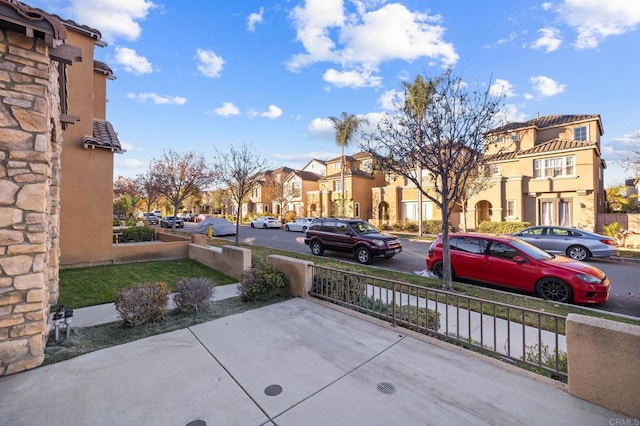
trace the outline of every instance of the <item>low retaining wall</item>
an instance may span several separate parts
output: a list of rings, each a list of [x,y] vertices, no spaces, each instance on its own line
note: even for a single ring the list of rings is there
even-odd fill
[[[251,267],[251,251],[245,248],[230,246],[217,247],[201,245],[201,239],[195,239],[193,243],[188,245],[188,257],[232,277],[239,279],[243,272]]]
[[[163,242],[159,241],[138,243],[130,243],[114,245],[112,260],[113,264],[117,264],[134,262],[184,259],[188,257],[188,248],[191,241],[187,240],[184,241]]]
[[[640,354],[640,326],[636,326],[598,318],[576,314],[568,314],[566,322],[566,336],[568,360],[568,389],[571,394],[588,401],[635,418],[640,418],[640,393],[637,387],[640,382],[640,371],[638,358]]]
[[[287,290],[289,296],[307,298],[312,288],[313,278],[313,269],[310,267],[314,264],[309,261],[300,260],[278,255],[269,255],[267,258],[267,263],[273,266],[285,275],[289,283]]]

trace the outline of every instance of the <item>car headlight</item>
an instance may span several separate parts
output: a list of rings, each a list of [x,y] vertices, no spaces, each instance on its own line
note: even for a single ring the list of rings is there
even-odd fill
[[[374,245],[379,246],[384,246],[385,244],[384,240],[377,239],[373,239],[372,242]]]
[[[585,274],[577,274],[577,277],[582,281],[591,284],[602,284],[602,280],[593,276]]]

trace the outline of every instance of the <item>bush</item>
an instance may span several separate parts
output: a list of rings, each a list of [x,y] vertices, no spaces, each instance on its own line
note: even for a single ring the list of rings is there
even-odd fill
[[[442,220],[424,220],[423,223],[423,233],[426,234],[437,235],[441,233],[443,228],[443,224]],[[453,226],[449,225],[449,231],[453,233],[454,229]]]
[[[148,323],[153,323],[163,321],[166,313],[169,291],[168,286],[161,282],[156,283],[145,283],[137,286],[127,287],[122,290],[118,295],[116,305],[116,309],[127,326],[133,327]]]
[[[418,232],[418,224],[417,222],[409,221],[407,222],[405,222],[403,226],[403,230],[409,232]]]
[[[317,293],[333,299],[351,304],[355,304],[359,305],[366,297],[366,283],[362,282],[357,275],[346,273],[344,274],[337,274],[324,277],[314,277],[313,287],[313,291]]]
[[[397,222],[391,225],[393,230],[396,231],[401,231],[403,228],[402,224]]]
[[[399,325],[414,331],[424,332],[425,329],[436,331],[440,328],[440,313],[428,308],[409,305],[400,306],[396,305],[396,319],[401,322]],[[393,305],[384,303],[379,299],[375,299],[372,297],[366,297],[362,306],[375,312],[379,312],[387,316],[392,316],[393,310]]]
[[[175,294],[173,299],[177,309],[183,312],[189,313],[193,313],[207,307],[215,292],[215,286],[209,278],[182,278],[175,284],[174,288]]]
[[[531,226],[531,223],[527,222],[496,222],[484,221],[479,224],[478,231],[483,233],[500,234],[509,234],[514,233]]]
[[[603,226],[603,233],[606,235],[611,237],[615,239],[618,246],[622,246],[624,241],[625,237],[624,229],[620,223],[616,222]]]
[[[282,217],[282,223],[285,223],[293,221],[296,217],[296,215],[294,211],[286,211]]]
[[[263,262],[256,262],[254,265],[242,274],[238,286],[238,291],[243,302],[267,301],[273,298],[279,294],[280,290],[287,286],[287,280],[283,273],[272,266]]]
[[[155,234],[154,228],[134,226],[122,230],[121,232],[120,241],[127,242],[153,241]]]

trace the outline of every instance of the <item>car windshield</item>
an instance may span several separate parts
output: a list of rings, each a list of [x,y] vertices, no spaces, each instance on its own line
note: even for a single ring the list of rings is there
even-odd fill
[[[550,254],[543,250],[529,243],[518,239],[510,241],[512,245],[532,258],[538,260],[547,260],[552,259],[556,256]]]
[[[364,221],[359,221],[361,222],[354,223],[352,224],[352,228],[359,234],[379,233],[380,231],[368,222]]]

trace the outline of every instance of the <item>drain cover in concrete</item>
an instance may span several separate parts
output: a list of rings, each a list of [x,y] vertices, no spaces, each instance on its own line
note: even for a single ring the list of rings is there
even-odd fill
[[[202,420],[195,420],[190,422],[185,426],[206,426],[206,422]]]
[[[377,390],[382,393],[387,394],[391,394],[395,393],[396,389],[394,385],[392,383],[386,382],[381,382],[377,384]]]
[[[275,385],[270,385],[265,388],[264,393],[268,396],[274,396],[278,395],[282,392],[282,388],[280,385],[274,384]]]

